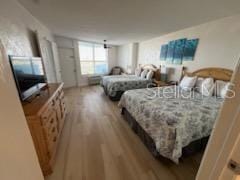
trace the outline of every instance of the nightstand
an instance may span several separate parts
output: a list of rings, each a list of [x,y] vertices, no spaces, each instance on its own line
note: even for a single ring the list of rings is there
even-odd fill
[[[178,83],[176,82],[171,81],[169,82],[159,81],[155,79],[154,78],[153,83],[154,85],[155,83],[156,87],[160,87],[169,86],[175,85]]]

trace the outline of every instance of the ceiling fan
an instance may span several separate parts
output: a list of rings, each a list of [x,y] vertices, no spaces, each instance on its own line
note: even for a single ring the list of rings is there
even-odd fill
[[[107,45],[107,40],[104,40],[104,45],[103,43],[104,49],[108,49],[111,48],[111,47]]]

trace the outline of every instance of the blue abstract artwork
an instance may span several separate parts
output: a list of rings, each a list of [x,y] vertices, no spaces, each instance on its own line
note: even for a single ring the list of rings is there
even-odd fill
[[[167,56],[168,46],[168,44],[165,44],[161,46],[160,59],[160,60],[165,61]]]
[[[168,49],[167,53],[166,60],[168,63],[172,63],[173,61],[173,57],[174,53],[175,43],[177,41],[170,41],[168,45]]]
[[[200,39],[190,39],[192,40],[187,40],[185,44],[184,53],[184,55],[183,60],[186,61],[193,61],[198,44],[199,40]]]
[[[198,44],[199,40],[200,39],[192,39],[188,40],[187,38],[184,38],[180,39],[171,41],[167,44],[162,45],[161,48],[160,56],[160,60],[165,61],[168,63],[173,64],[182,64],[183,61],[193,61]]]
[[[173,58],[173,64],[182,64],[183,56],[184,56],[184,52],[185,44],[187,40],[185,37],[184,39],[180,39],[175,41],[175,44]]]

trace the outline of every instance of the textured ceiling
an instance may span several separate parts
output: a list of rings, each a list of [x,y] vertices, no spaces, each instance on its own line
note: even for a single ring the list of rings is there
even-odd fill
[[[19,0],[19,2],[44,24],[56,34],[68,37],[91,41],[101,42],[105,39],[107,39],[109,43],[117,45],[141,41],[169,33],[185,28],[204,23],[210,21],[240,13],[240,0]]]

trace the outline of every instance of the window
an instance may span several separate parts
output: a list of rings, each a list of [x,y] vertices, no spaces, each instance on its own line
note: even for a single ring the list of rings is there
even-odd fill
[[[83,42],[79,42],[79,50],[80,58],[81,70],[81,74],[85,75],[90,74],[106,74],[108,70],[107,55],[107,50],[103,48],[103,45],[90,43]]]

